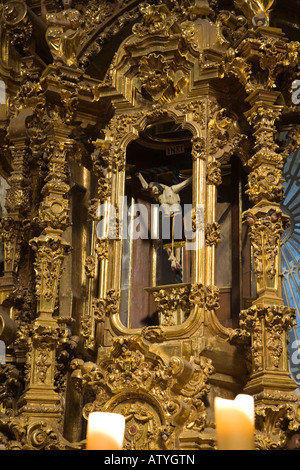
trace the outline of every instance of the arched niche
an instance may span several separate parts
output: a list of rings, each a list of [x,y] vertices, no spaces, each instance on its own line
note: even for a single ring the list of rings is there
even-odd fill
[[[174,254],[171,235],[161,239],[151,237],[151,225],[145,224],[148,238],[133,240],[122,237],[110,239],[107,258],[101,261],[99,274],[100,284],[99,291],[103,296],[112,291],[118,299],[114,314],[109,317],[110,328],[118,335],[140,333],[143,328],[154,323],[167,328],[167,335],[171,336],[187,332],[194,324],[199,313],[197,309],[191,315],[192,309],[180,312],[180,307],[172,317],[157,315],[155,301],[162,313],[164,299],[177,297],[179,303],[188,297],[190,282],[204,282],[204,264],[205,248],[203,240],[203,230],[194,230],[193,223],[197,206],[204,207],[206,198],[205,182],[206,174],[206,163],[203,155],[198,150],[199,139],[202,131],[198,123],[192,120],[190,115],[178,108],[158,113],[148,108],[144,113],[130,113],[116,116],[110,127],[112,134],[115,135],[113,129],[120,130],[116,138],[109,137],[99,145],[110,149],[113,162],[108,180],[112,182],[106,203],[112,206],[112,211],[118,218],[125,213],[127,237],[131,214],[135,217],[136,213],[128,211],[134,201],[142,202],[146,214],[151,216],[151,200],[142,189],[141,180],[135,175],[140,172],[148,183],[158,182],[167,186],[177,185],[189,180],[189,184],[180,190],[180,202],[186,206],[180,215],[184,218],[189,211],[187,231],[191,238],[190,253],[184,255],[185,229],[181,230],[180,237],[174,240],[179,252],[180,262],[185,262],[185,273],[171,271],[170,250]],[[145,273],[144,277],[140,275],[141,271],[134,266],[133,260],[144,263]],[[138,318],[131,315],[131,301],[136,301],[135,312],[138,312]],[[162,274],[161,269],[162,265],[169,271]],[[143,244],[145,252],[142,257],[140,249]],[[170,218],[170,235],[172,232],[172,223]]]
[[[127,237],[122,240],[122,263],[120,317],[122,323],[131,328],[141,327],[147,325],[162,323],[176,324],[180,319],[158,319],[157,305],[154,300],[156,293],[161,289],[168,291],[179,286],[185,286],[191,282],[192,271],[191,266],[192,259],[190,251],[185,249],[188,227],[184,225],[185,214],[192,211],[192,181],[193,163],[191,153],[191,132],[168,116],[164,118],[147,124],[136,139],[131,141],[126,147],[126,164],[124,190],[126,201],[127,225]]]

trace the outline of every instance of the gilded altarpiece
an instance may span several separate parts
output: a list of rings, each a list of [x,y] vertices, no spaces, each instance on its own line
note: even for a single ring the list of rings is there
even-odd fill
[[[283,449],[297,447],[300,423],[296,385],[289,375],[288,335],[295,322],[295,311],[284,304],[281,289],[281,239],[289,225],[289,218],[281,209],[283,194],[283,168],[287,157],[299,148],[299,106],[292,101],[292,84],[297,79],[300,44],[272,24],[274,1],[235,0],[229,3],[215,0],[137,2],[132,0],[73,2],[72,8],[55,1],[1,1],[1,40],[0,75],[6,87],[6,108],[1,116],[1,172],[7,184],[5,210],[0,219],[0,237],[4,263],[0,279],[0,339],[6,344],[6,361],[1,366],[0,442],[3,449],[85,449],[86,421],[91,410],[121,412],[126,418],[124,450],[201,450],[217,448],[213,404],[215,395],[233,399],[237,393],[253,394],[255,401],[257,449]],[[154,200],[144,194],[151,189],[155,202],[167,194],[190,207],[183,224],[189,223],[189,231],[175,241],[174,236],[137,239],[129,235],[137,215],[127,201],[150,207]],[[226,265],[231,271],[227,285],[219,284]],[[147,217],[140,220],[149,236],[151,226]],[[57,29],[57,21],[68,25]],[[173,211],[169,221],[176,223]]]

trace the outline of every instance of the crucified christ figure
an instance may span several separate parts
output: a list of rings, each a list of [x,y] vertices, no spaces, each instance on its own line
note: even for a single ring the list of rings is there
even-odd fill
[[[192,176],[180,183],[170,186],[155,182],[151,182],[148,184],[140,172],[136,174],[142,184],[142,188],[149,193],[152,198],[157,202],[162,205],[164,204],[167,210],[169,207],[169,216],[174,210],[173,205],[175,206],[180,204],[180,199],[179,192],[190,184],[192,180]]]
[[[174,219],[175,213],[181,212],[180,199],[179,192],[189,185],[192,180],[192,176],[180,183],[170,186],[155,182],[151,182],[148,184],[140,172],[135,175],[139,178],[143,189],[148,192],[151,198],[156,202],[163,206],[164,211],[165,215],[172,216],[172,248],[168,248],[167,253],[168,251],[169,260],[171,264],[171,269],[175,271],[180,271],[181,267],[179,260],[179,253],[177,253],[178,248],[174,248]]]

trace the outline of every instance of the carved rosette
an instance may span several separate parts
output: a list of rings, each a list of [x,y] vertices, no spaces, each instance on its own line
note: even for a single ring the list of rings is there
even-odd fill
[[[178,431],[185,423],[197,427],[196,416],[200,424],[199,410],[202,410],[202,427],[198,426],[200,432],[203,428],[206,417],[204,410],[201,404],[207,395],[209,389],[207,383],[208,377],[214,372],[209,360],[192,360],[188,362],[178,357],[174,357],[167,361],[152,352],[140,337],[133,336],[125,338],[116,338],[111,349],[101,357],[97,365],[90,362],[86,363],[78,358],[72,362],[73,371],[72,376],[74,386],[82,395],[91,394],[95,396],[95,400],[84,407],[83,414],[86,419],[91,411],[109,411],[122,413],[126,420],[126,426],[124,448],[135,450],[175,449],[178,444]]]
[[[283,185],[282,170],[273,166],[269,165],[261,165],[253,170],[250,175],[248,184],[249,188],[246,192],[254,203],[258,203],[262,200],[268,200],[278,202],[282,200],[283,192]]]

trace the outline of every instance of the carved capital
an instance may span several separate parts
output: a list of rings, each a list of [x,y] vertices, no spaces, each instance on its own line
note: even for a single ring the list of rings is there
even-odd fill
[[[277,398],[282,402],[277,405],[259,405],[255,407],[256,434],[255,439],[256,448],[260,450],[298,450],[299,444],[294,440],[293,435],[299,437],[300,420],[299,413],[299,405],[293,403],[291,397],[289,397],[289,403],[285,403],[285,398],[284,394],[278,394]]]

